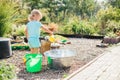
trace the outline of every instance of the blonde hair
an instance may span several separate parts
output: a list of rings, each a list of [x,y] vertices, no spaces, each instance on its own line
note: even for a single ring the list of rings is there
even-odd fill
[[[28,16],[28,20],[30,21],[33,20],[34,15],[39,15],[40,17],[40,19],[42,19],[42,15],[40,11],[36,9],[34,9],[30,12],[32,13]]]
[[[33,18],[31,14],[28,16],[28,21],[34,20],[33,19]]]

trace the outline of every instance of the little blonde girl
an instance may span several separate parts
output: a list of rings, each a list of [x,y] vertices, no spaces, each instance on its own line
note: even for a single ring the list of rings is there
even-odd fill
[[[42,22],[38,22],[42,19],[42,15],[40,11],[36,9],[35,9],[31,11],[31,13],[28,18],[29,22],[28,21],[27,26],[25,30],[26,38],[27,36],[29,46],[30,46],[31,53],[39,53],[39,49],[41,45],[40,40],[39,42],[40,32],[40,28],[42,28],[47,32],[51,34],[53,34],[53,32],[51,31],[46,27],[42,24],[40,23]]]

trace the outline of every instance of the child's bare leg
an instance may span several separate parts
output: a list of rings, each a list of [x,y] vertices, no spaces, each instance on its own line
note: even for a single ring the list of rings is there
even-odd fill
[[[44,57],[44,53],[43,55],[42,50],[40,46],[39,51]]]
[[[34,48],[32,48],[30,49],[31,53],[34,53]]]
[[[41,53],[41,48],[39,48],[39,52]]]
[[[39,48],[34,48],[34,52],[36,53],[39,53]]]

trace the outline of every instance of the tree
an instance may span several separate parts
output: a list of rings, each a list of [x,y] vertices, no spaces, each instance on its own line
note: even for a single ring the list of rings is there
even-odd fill
[[[72,2],[73,4],[75,13],[78,15],[80,15],[82,19],[84,19],[86,15],[87,16],[89,17],[93,15],[95,11],[94,12],[95,8],[95,4],[94,0],[72,0],[71,4]]]
[[[120,9],[120,0],[108,0],[108,3],[112,5],[112,6]]]
[[[81,16],[83,20],[86,16],[88,17],[92,17],[90,16],[94,15],[95,11],[95,7],[96,7],[94,0],[24,0],[28,5],[29,6],[31,7],[31,10],[35,8],[39,9],[43,9],[43,8],[47,9],[47,10],[49,13],[48,17],[50,17],[50,20],[53,21],[58,21],[58,22],[62,20],[62,21],[70,14],[74,14],[78,16]],[[59,16],[62,15],[61,17]]]
[[[25,3],[29,6],[30,6],[30,10],[37,9],[41,8],[42,6],[42,2],[45,0],[22,0],[22,3],[24,7]]]

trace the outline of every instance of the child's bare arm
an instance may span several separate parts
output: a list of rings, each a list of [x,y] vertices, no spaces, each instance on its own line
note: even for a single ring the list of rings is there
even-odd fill
[[[26,27],[25,30],[25,35],[28,39],[28,31]]]
[[[48,33],[52,35],[53,35],[53,32],[49,30],[46,26],[43,25],[42,28],[43,29]]]

